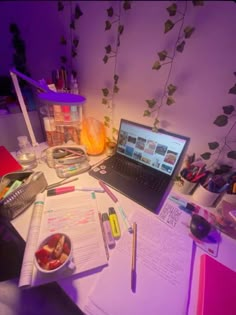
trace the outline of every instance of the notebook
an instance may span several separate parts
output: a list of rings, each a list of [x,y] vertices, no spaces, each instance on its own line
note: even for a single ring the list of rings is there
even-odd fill
[[[178,171],[190,140],[188,137],[180,135],[160,129],[156,132],[153,132],[151,127],[127,120],[121,118],[118,136],[117,145],[115,150],[115,154],[94,167],[89,172],[89,174],[99,180],[101,180],[108,185],[149,210],[158,213],[173,182],[172,179]]]
[[[11,172],[18,171],[22,170],[22,167],[18,162],[4,146],[0,146],[0,177],[5,175],[6,174]]]
[[[236,272],[230,269],[226,266],[217,261],[213,258],[205,254],[200,257],[200,270],[199,285],[198,294],[197,315],[223,315],[221,314],[230,315],[236,315]]]

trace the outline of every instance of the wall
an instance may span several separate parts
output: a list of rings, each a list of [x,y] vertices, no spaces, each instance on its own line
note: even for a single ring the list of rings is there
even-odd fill
[[[234,72],[236,68],[235,56],[236,46],[234,39],[236,28],[234,21],[236,5],[233,1],[206,1],[203,7],[194,7],[191,1],[187,1],[187,12],[185,25],[193,25],[196,29],[191,38],[187,40],[184,52],[177,55],[172,70],[170,81],[178,87],[175,96],[175,104],[163,107],[161,111],[161,127],[190,136],[191,142],[189,149],[189,154],[194,153],[199,154],[208,150],[207,143],[213,141],[221,141],[228,130],[229,126],[219,128],[213,124],[215,117],[222,112],[222,106],[234,104],[235,97],[227,92],[235,83]],[[162,92],[165,81],[168,74],[168,66],[164,67],[158,71],[152,70],[152,66],[157,57],[157,52],[166,49],[173,49],[173,42],[176,38],[178,27],[164,35],[164,23],[169,18],[166,9],[173,2],[169,1],[133,1],[131,10],[122,11],[121,21],[124,26],[117,62],[117,72],[120,78],[119,84],[120,92],[115,96],[114,117],[114,123],[117,128],[121,117],[152,125],[153,119],[143,117],[143,113],[146,108],[145,100],[159,97]],[[26,43],[29,69],[33,78],[50,77],[51,70],[59,66],[63,47],[58,44],[62,33],[70,37],[69,22],[69,2],[65,2],[65,12],[57,12],[57,1],[19,1],[15,2],[1,1],[0,6],[0,18],[3,26],[0,32],[1,38],[5,45],[1,45],[1,72],[6,72],[11,62],[11,39],[8,29],[8,24],[13,21],[18,24]],[[115,9],[119,5],[119,1],[78,1],[83,14],[78,23],[78,33],[80,41],[78,55],[74,61],[79,74],[80,91],[87,99],[85,110],[85,115],[97,117],[103,122],[103,117],[106,112],[101,102],[102,97],[101,88],[111,85],[114,69],[114,60],[110,60],[105,65],[102,60],[105,54],[104,47],[114,40],[114,30],[105,31],[106,11],[112,3]],[[186,1],[177,1],[179,7],[182,11]]]

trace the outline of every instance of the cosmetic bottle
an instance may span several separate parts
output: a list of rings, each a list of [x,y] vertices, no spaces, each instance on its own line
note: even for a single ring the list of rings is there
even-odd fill
[[[26,136],[21,136],[17,137],[19,149],[16,154],[17,159],[22,166],[24,170],[29,170],[34,168],[37,167],[37,160],[36,153],[34,149],[28,140],[28,137]]]

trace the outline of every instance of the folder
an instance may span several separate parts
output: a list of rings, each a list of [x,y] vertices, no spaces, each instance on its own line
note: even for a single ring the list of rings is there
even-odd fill
[[[236,315],[236,272],[230,269],[226,266],[222,264],[210,256],[205,254],[200,257],[200,270],[199,285],[198,294],[197,315]]]
[[[4,146],[0,146],[0,177],[5,175],[6,174],[11,172],[18,171],[22,170],[22,167],[18,162]]]

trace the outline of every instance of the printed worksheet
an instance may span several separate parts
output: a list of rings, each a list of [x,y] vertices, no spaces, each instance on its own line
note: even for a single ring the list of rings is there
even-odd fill
[[[128,233],[124,233],[117,245],[116,250],[111,257],[109,263],[109,267],[103,270],[99,278],[88,299],[85,309],[85,313],[89,315],[140,315],[147,314],[151,315],[162,314],[186,314],[188,305],[190,281],[190,275],[193,241],[188,235],[170,227],[159,220],[157,215],[149,212],[137,211],[131,219],[137,223],[137,248],[136,271],[136,281],[135,290],[131,290],[131,267],[132,245],[132,234]]]

